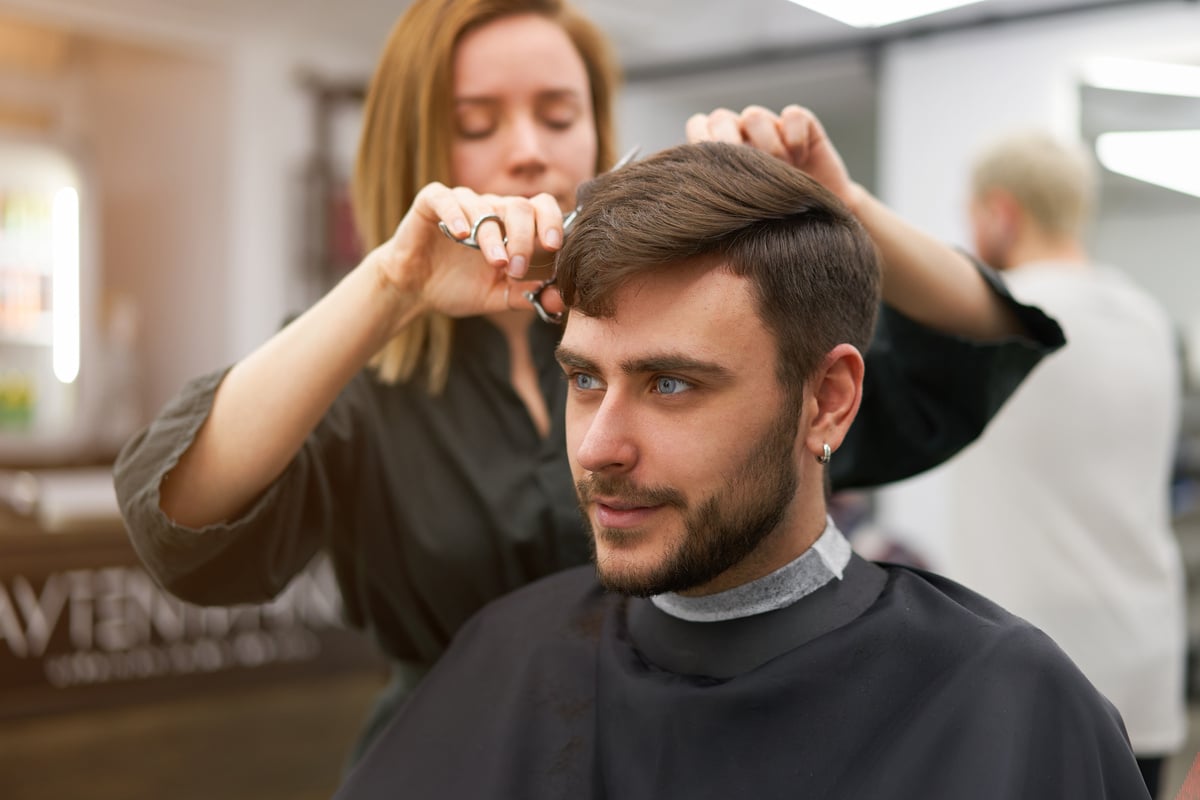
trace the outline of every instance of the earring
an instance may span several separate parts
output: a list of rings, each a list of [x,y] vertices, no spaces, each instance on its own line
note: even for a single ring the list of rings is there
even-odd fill
[[[815,456],[819,464],[826,465],[831,461],[832,451],[828,443],[823,443],[823,453],[819,456]]]

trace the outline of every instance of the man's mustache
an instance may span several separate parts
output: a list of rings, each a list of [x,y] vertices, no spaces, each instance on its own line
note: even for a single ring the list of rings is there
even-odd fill
[[[686,499],[679,491],[670,487],[660,486],[645,487],[639,486],[625,476],[589,473],[576,482],[577,495],[582,506],[586,506],[599,497],[629,506],[646,507],[665,505],[683,509],[687,507]]]

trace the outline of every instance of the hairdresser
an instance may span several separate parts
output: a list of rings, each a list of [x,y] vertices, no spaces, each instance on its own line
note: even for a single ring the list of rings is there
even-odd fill
[[[117,493],[133,543],[150,572],[172,593],[201,605],[265,601],[278,593],[322,549],[331,555],[349,623],[370,633],[396,669],[373,719],[381,719],[439,656],[462,623],[487,602],[553,572],[588,561],[589,551],[565,455],[563,417],[566,385],[553,357],[561,328],[541,321],[524,296],[546,277],[545,261],[562,244],[564,215],[576,205],[576,187],[615,162],[612,107],[618,79],[606,40],[578,11],[560,0],[415,0],[394,27],[370,85],[352,190],[357,226],[368,251],[361,263],[312,307],[232,367],[193,379],[123,450],[114,471]],[[1057,326],[1038,311],[1015,303],[985,271],[914,232],[853,183],[813,115],[796,107],[778,116],[764,110],[699,116],[687,126],[696,138],[735,138],[790,159],[844,199],[877,242],[886,260],[885,296],[890,305],[868,358],[867,385],[859,422],[830,465],[835,486],[863,486],[902,478],[940,462],[972,440],[1028,370],[1062,341]],[[552,312],[556,297],[552,288],[540,296]]]

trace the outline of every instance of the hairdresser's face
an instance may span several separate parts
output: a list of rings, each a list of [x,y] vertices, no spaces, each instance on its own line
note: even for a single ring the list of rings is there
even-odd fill
[[[672,591],[706,594],[756,578],[799,554],[788,551],[790,531],[796,527],[795,507],[798,483],[814,462],[797,443],[803,412],[787,401],[774,367],[775,339],[758,317],[747,280],[721,270],[680,269],[619,289],[614,318],[594,318],[571,312],[557,353],[569,384],[566,418],[568,452],[582,510],[591,527],[599,579],[609,588],[626,594],[649,595]]]
[[[589,82],[584,63],[565,32],[558,25],[539,15],[527,14],[502,18],[470,32],[460,40],[455,56],[455,135],[452,151],[453,182],[482,193],[531,196],[544,191],[555,196],[564,211],[574,206],[575,187],[593,176],[597,153],[597,140]]]

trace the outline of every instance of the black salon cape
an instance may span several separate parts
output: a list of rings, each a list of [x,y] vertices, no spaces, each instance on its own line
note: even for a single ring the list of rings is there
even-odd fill
[[[689,623],[667,616],[647,601],[613,596],[598,588],[591,566],[549,577],[487,607],[464,627],[445,656],[397,714],[336,795],[339,800],[507,798],[513,800],[609,798],[613,800],[818,798],[999,800],[1148,798],[1119,715],[1047,636],[982,597],[946,579],[902,567],[873,564],[854,557],[844,576],[788,608],[733,622]]]

